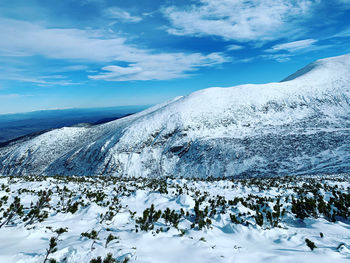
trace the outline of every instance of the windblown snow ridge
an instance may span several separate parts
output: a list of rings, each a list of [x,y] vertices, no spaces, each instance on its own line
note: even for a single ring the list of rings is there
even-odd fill
[[[33,174],[50,175],[60,174],[69,175],[155,176],[183,176],[187,177],[224,176],[261,176],[324,173],[350,172],[350,54],[319,60],[296,72],[279,83],[272,83],[260,85],[244,85],[228,88],[212,88],[198,91],[183,97],[179,97],[131,116],[94,127],[73,127],[54,130],[31,139],[0,148],[0,174],[7,175]]]

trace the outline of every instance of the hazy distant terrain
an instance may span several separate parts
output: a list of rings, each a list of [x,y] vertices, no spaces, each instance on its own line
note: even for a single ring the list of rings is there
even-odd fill
[[[9,114],[0,115],[0,143],[4,142],[29,134],[46,130],[76,125],[82,123],[99,124],[114,120],[143,110],[149,106],[119,106],[119,107],[75,109],[53,110],[44,110],[25,113]]]

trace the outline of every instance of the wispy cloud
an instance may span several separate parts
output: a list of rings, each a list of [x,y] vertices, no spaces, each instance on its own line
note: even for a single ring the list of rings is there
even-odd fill
[[[296,26],[311,12],[313,7],[320,2],[317,0],[253,0],[249,1],[243,0],[200,0],[199,4],[186,7],[187,8],[171,7],[163,8],[163,13],[169,20],[172,26],[168,29],[168,33],[176,35],[187,35],[198,36],[209,35],[221,37],[227,40],[250,41],[263,41],[276,39],[288,36],[293,36],[301,31],[306,30]]]
[[[58,69],[59,72],[64,72],[79,71],[87,70],[88,68],[88,66],[84,65],[72,65],[68,66],[65,66]]]
[[[113,19],[116,19],[123,22],[136,23],[141,21],[142,19],[142,17],[138,16],[134,16],[132,15],[128,12],[120,8],[116,7],[111,7],[107,9],[106,8],[105,12],[107,16]]]
[[[7,56],[12,53],[20,53],[24,56],[32,56],[37,55],[53,59],[60,59],[72,61],[82,61],[98,63],[109,63],[108,67],[103,67],[103,71],[109,71],[109,73],[102,73],[89,77],[92,79],[100,79],[113,81],[124,80],[160,80],[169,79],[187,76],[189,72],[193,72],[200,67],[208,67],[229,61],[223,54],[219,53],[202,54],[198,53],[158,53],[153,50],[146,49],[142,49],[128,43],[126,39],[115,34],[99,30],[66,29],[48,28],[27,22],[10,19],[0,19],[0,32],[3,37],[0,43],[0,56]],[[42,79],[25,79],[21,78],[25,81],[30,81],[40,84],[46,84],[46,81]],[[115,67],[113,63],[118,64],[119,61],[130,65],[124,68]]]
[[[240,50],[244,48],[244,46],[233,44],[228,46],[225,48],[229,51]]]
[[[9,94],[0,94],[0,100],[3,99],[7,100],[8,99],[14,99],[24,97],[29,97],[33,95],[27,94],[23,94],[11,93]]]
[[[175,54],[150,54],[142,58],[137,62],[131,64],[126,67],[122,67],[113,65],[104,67],[103,70],[106,71],[95,75],[90,75],[89,78],[98,80],[99,79],[110,81],[119,81],[142,80],[163,80],[187,77],[189,73],[197,70],[201,67],[209,67],[229,61],[220,53],[212,53],[208,55],[204,55],[197,53],[191,54],[177,53]]]
[[[116,57],[123,57],[123,52],[132,53],[136,50],[125,45],[126,39],[119,37],[109,37],[108,33],[100,30],[84,30],[72,28],[73,29],[48,28],[35,24],[18,20],[0,18],[0,31],[2,38],[0,42],[0,56],[7,56],[19,53],[23,56],[27,56],[40,55],[48,58],[93,61],[111,61]]]
[[[350,8],[350,1],[348,0],[335,0],[338,4],[342,4],[344,7],[349,8]]]
[[[63,76],[59,75],[47,76],[41,76],[37,77],[27,76],[20,74],[0,74],[0,79],[8,80],[12,80],[22,82],[33,83],[38,85],[39,86],[63,86],[78,85],[83,83],[81,82],[77,83],[70,80],[68,80]]]
[[[302,40],[285,43],[275,45],[270,49],[267,51],[271,52],[275,52],[283,50],[290,52],[293,52],[298,51],[304,49],[309,49],[311,46],[312,48],[317,41],[318,40],[312,39],[304,39],[306,40]]]
[[[265,59],[269,59],[278,61],[279,62],[284,62],[288,61],[294,56],[300,55],[314,51],[324,50],[325,49],[330,48],[333,46],[331,45],[323,44],[319,44],[319,41],[318,41],[314,39],[304,39],[306,40],[302,40],[284,43],[278,44],[273,46],[269,49],[265,50],[265,52],[270,54],[263,54],[259,56]]]
[[[278,62],[286,62],[290,60],[293,55],[291,54],[265,54],[258,56],[264,59],[271,60],[276,60]]]
[[[350,28],[346,28],[348,29],[343,30],[332,36],[333,37],[350,37]]]

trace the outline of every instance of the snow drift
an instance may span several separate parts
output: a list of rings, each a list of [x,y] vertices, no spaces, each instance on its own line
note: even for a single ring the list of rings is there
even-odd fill
[[[188,177],[221,176],[260,176],[350,172],[350,54],[342,56],[319,60],[298,71],[279,83],[272,83],[260,85],[244,85],[227,88],[212,88],[198,91],[183,97],[179,97],[131,116],[105,124],[93,127],[73,127],[54,130],[30,139],[23,139],[0,148],[0,174],[7,175],[53,175],[57,174],[70,175],[158,176],[184,176]]]

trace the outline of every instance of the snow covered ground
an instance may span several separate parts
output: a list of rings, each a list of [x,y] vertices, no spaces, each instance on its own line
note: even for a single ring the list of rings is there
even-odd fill
[[[330,175],[326,176],[285,177],[258,179],[193,179],[169,178],[162,180],[139,178],[81,177],[0,177],[0,262],[43,262],[52,236],[57,243],[56,251],[48,254],[48,259],[54,259],[58,262],[87,262],[99,256],[103,259],[111,252],[116,262],[234,262],[238,263],[255,262],[300,262],[335,263],[350,262],[350,175]],[[305,244],[307,238],[317,246],[313,251]],[[59,235],[54,231],[61,228],[68,230]]]

